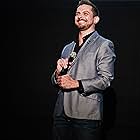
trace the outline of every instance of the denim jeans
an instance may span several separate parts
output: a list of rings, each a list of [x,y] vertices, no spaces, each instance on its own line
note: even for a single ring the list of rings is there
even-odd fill
[[[98,120],[94,120],[78,119],[71,118],[67,117],[63,112],[63,115],[55,117],[54,120],[54,134],[55,140],[101,140],[103,139],[102,126],[102,122]]]

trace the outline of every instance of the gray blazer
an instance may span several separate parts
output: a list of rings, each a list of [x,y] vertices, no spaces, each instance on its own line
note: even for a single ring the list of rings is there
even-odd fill
[[[69,70],[68,69],[68,73],[73,79],[80,80],[81,80],[84,90],[84,91],[87,95],[86,97],[81,95],[76,89],[71,90],[67,91],[63,91],[59,90],[58,94],[59,93],[55,109],[55,112],[59,112],[61,110],[58,106],[63,106],[59,104],[63,104],[64,110],[66,115],[73,118],[82,119],[101,120],[103,117],[103,92],[106,88],[110,86],[111,82],[114,78],[114,64],[116,57],[115,53],[114,52],[114,47],[113,43],[109,40],[104,38],[97,33],[97,31],[95,31],[86,41],[83,45],[81,49],[79,51]],[[75,42],[73,40],[73,42],[65,46],[62,52],[61,57],[66,58],[68,58],[70,54],[73,50],[75,46]],[[56,82],[53,73],[52,80],[55,85],[57,83]],[[62,99],[62,94],[64,95],[64,99]]]

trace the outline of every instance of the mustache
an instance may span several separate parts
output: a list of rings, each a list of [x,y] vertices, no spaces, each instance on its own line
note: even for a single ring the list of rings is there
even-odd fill
[[[80,22],[78,21],[85,21],[86,22],[88,20],[80,18],[76,21]]]

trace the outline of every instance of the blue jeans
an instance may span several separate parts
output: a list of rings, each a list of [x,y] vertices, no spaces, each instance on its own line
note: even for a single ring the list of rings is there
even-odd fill
[[[102,130],[102,125],[101,121],[95,120],[78,119],[68,118],[63,112],[63,115],[55,117],[54,120],[54,132],[55,140],[101,140],[103,139]]]

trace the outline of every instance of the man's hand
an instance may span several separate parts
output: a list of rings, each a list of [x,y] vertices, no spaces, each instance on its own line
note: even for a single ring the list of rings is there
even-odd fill
[[[79,86],[79,82],[78,81],[73,79],[67,74],[66,75],[60,76],[57,77],[57,83],[61,88],[66,89],[72,89],[80,87]]]
[[[57,63],[57,72],[59,72],[60,73],[63,68],[67,68],[68,63],[68,59],[69,58],[65,59],[62,58],[58,60]]]
[[[61,72],[63,68],[67,68],[68,63],[68,59],[64,59],[62,58],[58,60],[57,63],[57,67],[55,71],[55,75],[56,79],[57,79]]]
[[[58,60],[57,63],[57,67],[55,72],[56,78],[59,76],[63,68],[67,68],[68,64],[68,59],[69,58],[65,59],[62,58]]]

